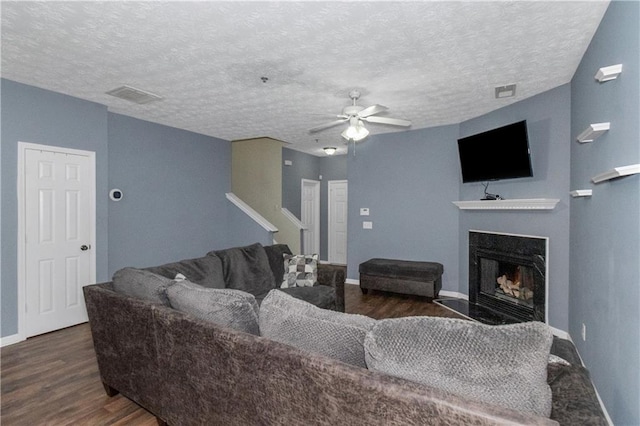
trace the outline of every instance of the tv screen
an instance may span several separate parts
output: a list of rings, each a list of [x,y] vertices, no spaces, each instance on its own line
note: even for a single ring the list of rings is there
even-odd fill
[[[463,183],[507,179],[527,177],[533,176],[530,158],[526,121],[522,121],[474,135],[458,139],[458,145]]]

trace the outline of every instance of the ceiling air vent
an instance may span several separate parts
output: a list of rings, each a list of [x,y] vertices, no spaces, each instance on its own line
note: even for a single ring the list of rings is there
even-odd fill
[[[145,104],[156,101],[162,100],[163,98],[155,94],[142,90],[129,86],[125,85],[117,88],[110,91],[106,92],[106,94],[139,104]]]
[[[495,87],[495,98],[497,99],[516,96],[515,95],[516,91],[516,84],[511,84],[503,86]]]

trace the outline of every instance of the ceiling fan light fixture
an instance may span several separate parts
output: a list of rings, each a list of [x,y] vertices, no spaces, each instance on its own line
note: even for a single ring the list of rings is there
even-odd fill
[[[354,117],[352,117],[350,121],[350,126],[340,135],[344,138],[348,140],[359,141],[363,139],[369,135],[369,131],[365,128],[361,120]]]
[[[332,156],[330,155],[334,155],[337,150],[337,148],[335,147],[324,147],[323,149],[326,154]]]

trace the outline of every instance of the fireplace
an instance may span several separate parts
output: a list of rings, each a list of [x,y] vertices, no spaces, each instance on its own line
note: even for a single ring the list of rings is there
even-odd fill
[[[527,321],[537,321],[546,322],[548,238],[474,231],[469,231],[469,299],[437,299],[436,303],[472,319],[488,324],[506,324]]]
[[[469,231],[469,302],[483,306],[500,313],[521,321],[546,321],[546,286],[547,238]]]

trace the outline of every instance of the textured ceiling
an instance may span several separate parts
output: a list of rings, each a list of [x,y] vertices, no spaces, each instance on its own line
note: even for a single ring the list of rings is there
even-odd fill
[[[343,154],[346,149],[340,136],[346,125],[309,135],[308,129],[334,119],[349,102],[348,92],[356,87],[363,93],[359,105],[383,104],[390,110],[382,115],[412,120],[414,129],[461,122],[569,82],[606,9],[608,2],[501,1],[493,2],[93,2],[2,2],[2,77],[107,105],[109,111],[229,140],[267,136],[293,144],[289,147],[321,156],[323,146],[337,146]],[[140,105],[105,95],[107,91],[126,84],[163,96],[163,101]],[[493,87],[517,83],[516,97],[495,100]],[[372,135],[406,129],[367,123]]]

